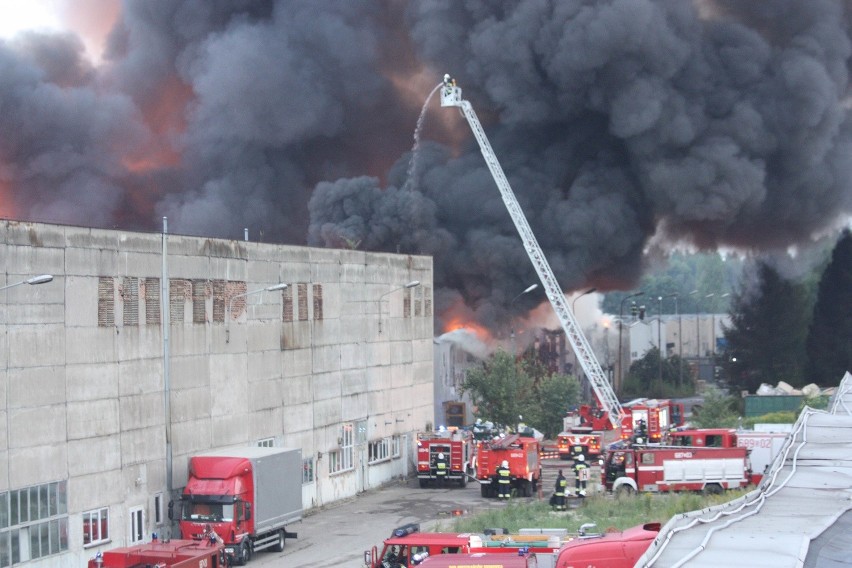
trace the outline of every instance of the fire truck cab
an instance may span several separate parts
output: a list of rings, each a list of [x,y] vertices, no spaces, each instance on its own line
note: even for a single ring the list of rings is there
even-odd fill
[[[648,523],[643,525],[620,532],[588,534],[565,544],[559,552],[555,563],[556,568],[632,568],[658,535],[661,527],[660,523]]]
[[[702,491],[709,493],[720,493],[727,489],[746,487],[751,482],[751,471],[747,450],[743,448],[708,448],[677,446],[637,446],[614,448],[607,452],[602,472],[603,482],[607,490],[619,495],[637,492]]]
[[[665,435],[673,428],[683,425],[684,415],[683,404],[666,399],[638,399],[624,404],[625,414],[622,419],[621,428],[621,437],[626,440],[631,438],[642,420],[644,424],[649,443],[660,443]]]
[[[535,438],[514,434],[509,436],[488,442],[481,442],[478,451],[476,477],[480,484],[481,496],[486,497],[496,497],[498,493],[497,469],[503,461],[508,462],[512,489],[521,497],[531,497],[537,490],[541,477],[541,468],[540,443]]]
[[[712,428],[714,429],[695,429],[681,430],[669,432],[666,438],[667,445],[680,446],[707,447],[732,448],[738,446],[737,435],[737,431],[733,429]]]
[[[601,432],[593,432],[591,428],[575,427],[568,431],[564,431],[559,434],[557,438],[557,446],[560,459],[571,459],[581,453],[588,458],[593,458],[599,456],[601,452],[602,436]]]

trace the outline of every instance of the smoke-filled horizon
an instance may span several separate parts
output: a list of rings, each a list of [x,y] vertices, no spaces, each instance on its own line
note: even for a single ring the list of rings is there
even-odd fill
[[[541,295],[516,295],[537,279],[489,172],[462,116],[454,109],[441,109],[435,96],[421,119],[421,106],[445,72],[453,75],[474,107],[551,266],[566,292],[591,285],[603,290],[630,288],[640,277],[648,249],[684,242],[704,251],[724,247],[759,253],[799,246],[845,222],[852,213],[852,131],[848,115],[850,40],[849,3],[832,0],[705,1],[597,0],[513,2],[435,0],[336,2],[150,0],[124,2],[101,64],[87,62],[81,39],[67,34],[26,34],[0,44],[0,217],[146,231],[158,229],[164,215],[175,233],[240,239],[246,226],[253,240],[433,255],[437,329],[453,314],[495,328],[541,301]],[[422,124],[414,163],[411,154],[417,122]]]

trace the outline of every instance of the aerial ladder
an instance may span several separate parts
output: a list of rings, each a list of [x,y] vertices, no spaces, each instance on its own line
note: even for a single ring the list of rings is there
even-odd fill
[[[449,75],[445,75],[441,89],[441,107],[459,107],[470,126],[517,230],[527,253],[536,270],[577,358],[593,389],[601,407],[606,412],[614,430],[620,429],[622,417],[625,413],[593,351],[568,305],[564,295],[522,210],[482,127],[469,101],[462,99],[462,90]]]

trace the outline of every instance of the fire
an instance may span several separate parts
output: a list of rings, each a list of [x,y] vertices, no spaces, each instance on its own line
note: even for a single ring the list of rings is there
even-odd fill
[[[446,333],[463,329],[472,332],[480,340],[486,343],[492,341],[492,334],[488,329],[474,321],[465,319],[461,316],[454,316],[444,321],[446,321],[443,332]]]

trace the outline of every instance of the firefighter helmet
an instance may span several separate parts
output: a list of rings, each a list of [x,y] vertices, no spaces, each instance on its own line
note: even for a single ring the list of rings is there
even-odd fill
[[[444,455],[443,453],[439,453],[437,457],[442,460],[444,459]]]
[[[501,466],[504,468],[508,468],[509,465],[507,460],[503,460]]]
[[[578,462],[583,462],[585,461],[585,457],[583,454],[579,454],[576,458]]]

